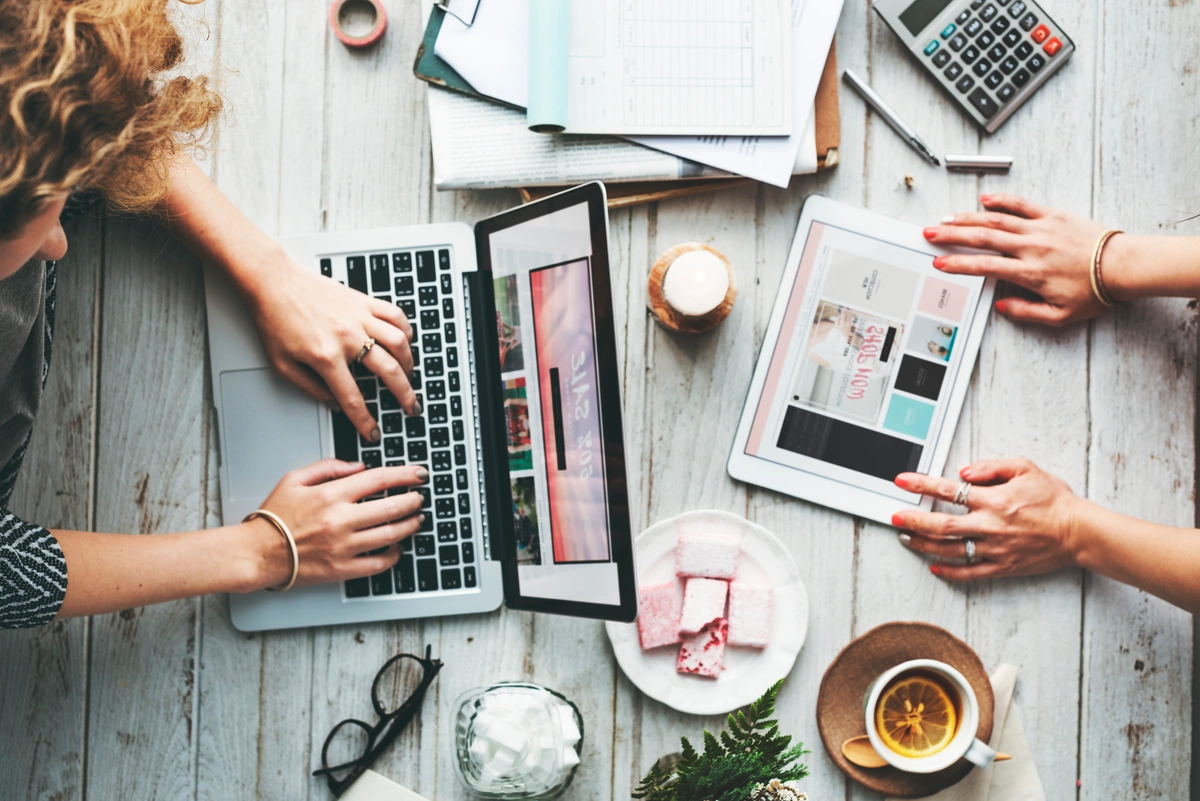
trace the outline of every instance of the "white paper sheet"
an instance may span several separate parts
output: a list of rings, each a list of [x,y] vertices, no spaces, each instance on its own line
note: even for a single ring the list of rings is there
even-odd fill
[[[793,133],[791,49],[789,43],[785,0],[572,0],[568,55],[568,132],[578,133],[623,134],[787,135]],[[445,19],[434,51],[482,93],[524,107],[528,99],[528,0],[481,0],[473,25],[467,26],[452,16]],[[527,28],[523,36],[514,30],[519,23]]]

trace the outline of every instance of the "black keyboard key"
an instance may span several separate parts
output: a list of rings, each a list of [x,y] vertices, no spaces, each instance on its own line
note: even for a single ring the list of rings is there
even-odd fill
[[[1026,66],[1031,72],[1036,74],[1044,66],[1046,62],[1043,56],[1039,53],[1035,53],[1026,63]]]
[[[439,281],[441,292],[446,295],[451,295],[453,291],[453,284],[451,276],[448,274],[442,274]]]
[[[1008,5],[1011,0],[996,0],[997,5],[1004,7]]]
[[[451,568],[449,569],[442,569],[441,574],[442,588],[448,590],[460,589],[462,585],[460,573],[457,568]]]
[[[413,490],[422,496],[421,510],[428,510],[432,508],[432,496],[430,488],[426,486],[418,487]]]
[[[1000,16],[991,24],[991,31],[997,35],[1005,34],[1005,32],[1009,30],[1011,24],[1006,16]]]
[[[391,412],[383,415],[382,420],[382,430],[385,435],[395,435],[403,432],[405,425],[405,415],[399,412]]]
[[[431,424],[443,424],[448,422],[447,409],[445,404],[440,403],[431,404],[427,412],[428,419]]]
[[[392,392],[386,389],[381,389],[379,393],[379,402],[383,410],[396,410],[400,409],[400,404]]]
[[[454,485],[452,476],[445,474],[441,474],[433,476],[433,488],[436,495],[447,495],[454,493]]]
[[[461,547],[461,556],[463,564],[472,564],[475,560],[473,544],[469,542],[464,542]]]
[[[439,543],[449,543],[457,540],[457,529],[455,521],[451,520],[437,523],[437,538]]]
[[[970,90],[974,86],[975,82],[973,78],[969,75],[965,75],[957,82],[956,87],[960,93],[964,93]]]
[[[454,347],[448,347],[445,354],[446,363],[449,368],[457,368],[459,364],[457,349]]]
[[[414,345],[410,346],[410,351],[412,356],[414,367],[419,366],[421,362],[420,348]]]
[[[412,257],[411,253],[404,253],[395,253],[392,255],[393,267],[394,272],[412,272]]]
[[[955,19],[956,24],[960,26],[966,22],[971,16],[969,9],[964,9]]]
[[[451,371],[448,375],[448,384],[450,392],[457,392],[461,390],[461,385],[458,371]]]
[[[372,254],[369,258],[370,266],[371,288],[373,293],[381,293],[388,292],[390,288],[390,279],[389,260],[387,254]]]
[[[410,554],[404,553],[394,569],[395,575],[395,584],[398,593],[412,593],[416,590],[414,571],[414,559]],[[410,544],[412,540],[405,540],[404,544]]]
[[[366,264],[366,260],[364,256],[350,256],[346,258],[347,266],[347,280],[348,284],[351,288],[364,294],[368,293]]]
[[[1006,46],[1011,47],[1017,46],[1021,40],[1021,36],[1019,32],[1014,29],[1005,33],[1001,40]]]
[[[446,398],[445,383],[443,380],[438,379],[429,381],[427,388],[427,395],[430,401],[442,400]]]
[[[993,65],[986,59],[981,59],[975,63],[972,68],[975,74],[980,77],[986,75]]]
[[[468,588],[472,588],[476,586],[477,581],[475,568],[471,566],[468,566],[463,569],[464,586]]]
[[[985,80],[985,84],[992,89],[996,89],[1003,81],[1003,76],[999,71],[995,71],[989,74]]]
[[[448,249],[442,249],[438,251],[438,260],[439,268],[443,270],[448,270],[450,266],[450,254]]]
[[[977,18],[975,18],[970,20],[964,28],[964,31],[968,36],[973,37],[977,35],[983,28],[983,23]]]
[[[430,430],[429,442],[432,448],[448,448],[450,444],[450,438],[449,429],[445,427],[435,427]],[[437,478],[444,478],[449,481],[450,476],[440,476]]]
[[[464,437],[464,426],[462,420],[454,420],[451,424],[453,436],[456,442],[462,441]]]
[[[954,52],[958,52],[967,44],[968,40],[964,34],[960,32],[950,39],[948,45]]]
[[[1035,27],[1036,27],[1040,19],[1032,12],[1025,15],[1021,20],[1019,24],[1022,29],[1027,32],[1031,31]]]
[[[962,65],[957,62],[953,62],[943,73],[946,78],[952,81],[957,80],[963,71]]]
[[[465,445],[460,444],[456,444],[453,449],[455,466],[464,466],[466,463],[466,452]]]
[[[1016,59],[1010,55],[1003,60],[1000,64],[1000,68],[1005,75],[1010,75],[1018,68],[1019,64]]]
[[[979,13],[979,18],[986,22],[990,22],[995,17],[998,12],[997,8],[993,4],[989,4],[982,9]]]
[[[971,47],[966,48],[961,55],[962,60],[969,65],[973,63],[980,56],[980,51],[972,45]]]
[[[951,60],[952,56],[948,50],[939,50],[931,62],[935,65],[934,66],[939,68],[943,67]]]
[[[437,563],[435,559],[421,559],[416,561],[417,583],[418,589],[423,592],[434,591],[438,589]]]
[[[994,62],[998,62],[1004,58],[1008,49],[1001,44],[997,44],[988,51],[988,58]]]
[[[992,98],[983,88],[978,88],[968,96],[969,102],[975,107],[984,118],[992,118],[998,109],[996,102]]]
[[[426,513],[418,528],[418,532],[424,534],[433,532],[433,515]]]
[[[1029,72],[1024,69],[1019,69],[1012,75],[1012,83],[1019,88],[1024,86],[1031,77]]]
[[[458,502],[458,510],[460,515],[465,515],[469,514],[471,509],[470,504],[470,497],[468,493],[460,493],[457,498]]]
[[[357,378],[370,378],[374,377],[374,373],[366,366],[359,362],[354,362],[351,366],[351,373]]]
[[[467,540],[471,539],[473,533],[472,522],[470,518],[464,518],[460,520],[459,525],[460,535],[462,539]]]
[[[458,490],[466,490],[468,487],[468,474],[465,468],[460,468],[455,471],[455,481]]]
[[[379,450],[366,450],[361,453],[360,457],[366,468],[371,469],[377,468],[382,466],[382,457]]]
[[[428,457],[427,447],[425,442],[421,441],[412,441],[410,440],[408,444],[408,460],[410,464],[424,463]]]
[[[389,595],[393,593],[393,582],[392,569],[388,570],[370,577],[371,590],[371,594],[375,596],[385,595]]]
[[[389,460],[385,461],[385,466],[390,467],[395,467],[404,466],[405,462],[401,459]],[[388,496],[395,495],[404,494],[406,490],[398,488],[393,488],[388,491]]]
[[[332,262],[330,258],[320,258],[320,271],[323,276],[328,277],[332,277]]]
[[[345,596],[348,598],[355,598],[368,597],[370,594],[370,579],[366,577],[362,577],[344,581]]]
[[[340,412],[332,412],[332,417],[335,453],[335,457],[341,461],[354,462],[358,460],[358,434],[354,427],[345,414]]]
[[[457,566],[460,562],[458,546],[453,544],[439,546],[438,554],[440,565],[444,567]]]
[[[411,553],[413,550],[413,540],[411,536],[401,541],[400,545],[403,553]]]
[[[426,357],[424,363],[425,374],[427,378],[440,377],[444,374],[444,363],[442,357],[438,356]]]
[[[412,373],[409,377],[410,381],[410,385],[414,391],[422,389],[422,375],[420,369],[414,369]]]
[[[440,325],[439,313],[437,309],[423,309],[420,313],[420,324],[423,329],[437,329]]]
[[[433,251],[419,251],[416,255],[416,271],[418,279],[421,283],[427,283],[436,281],[436,276]]]
[[[410,319],[415,319],[417,315],[416,305],[413,300],[409,299],[396,300],[396,304],[405,314],[406,318]]]
[[[1026,3],[1019,0],[1009,8],[1008,13],[1013,19],[1019,18],[1027,9]]]
[[[448,297],[443,299],[442,306],[442,314],[445,319],[449,320],[454,318],[454,306],[451,298]]]
[[[437,353],[441,352],[442,346],[441,335],[436,332],[423,334],[421,338],[421,346],[425,353]]]
[[[450,322],[447,322],[444,328],[445,341],[448,343],[456,343],[456,331],[454,323]]]
[[[447,471],[451,469],[451,459],[449,450],[433,451],[432,458],[432,469],[436,471]]]
[[[416,553],[417,557],[428,556],[434,556],[436,547],[435,538],[430,535],[418,535],[414,537]]]
[[[404,444],[401,437],[396,436],[394,437],[388,437],[384,439],[384,454],[387,459],[392,460],[402,460],[405,456]]]
[[[973,10],[977,10],[983,5],[986,0],[972,0],[970,7]]]
[[[981,51],[985,51],[993,45],[995,41],[994,35],[989,32],[985,31],[976,39],[975,44]]]
[[[453,498],[436,498],[435,503],[436,516],[440,520],[453,518],[455,514],[455,503]]]
[[[461,417],[463,413],[462,400],[458,395],[451,398],[450,405],[451,414],[456,418]]]
[[[410,438],[420,438],[424,437],[426,429],[424,419],[420,417],[407,417],[404,421],[406,435]]]
[[[1033,53],[1034,49],[1033,45],[1028,42],[1022,42],[1016,49],[1014,52],[1015,57],[1022,60],[1026,58]]]
[[[418,291],[418,304],[423,307],[428,306],[436,306],[438,298],[437,290],[435,286],[421,286]]]
[[[1005,84],[995,92],[1000,103],[1006,103],[1015,95],[1016,89],[1010,84]]]
[[[412,275],[400,275],[395,278],[394,285],[395,294],[400,297],[408,297],[412,296],[415,290],[415,285]]]

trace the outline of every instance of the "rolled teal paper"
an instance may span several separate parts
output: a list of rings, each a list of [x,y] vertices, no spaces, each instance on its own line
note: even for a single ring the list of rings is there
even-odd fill
[[[568,100],[567,77],[570,0],[529,0],[529,37],[527,126],[534,132],[557,133],[566,129],[568,116]]]

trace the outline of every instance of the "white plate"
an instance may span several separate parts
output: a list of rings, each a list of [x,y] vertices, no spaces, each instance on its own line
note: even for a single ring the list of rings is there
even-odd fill
[[[729,645],[725,652],[723,673],[716,679],[678,673],[675,668],[679,645],[641,650],[636,624],[606,622],[606,629],[617,660],[626,676],[645,694],[681,712],[700,715],[723,714],[752,703],[773,684],[789,674],[804,643],[807,631],[809,610],[808,596],[792,554],[777,537],[762,527],[735,514],[714,510],[689,512],[654,524],[634,540],[639,584],[653,584],[675,579],[675,551],[681,523],[703,523],[709,527],[719,527],[741,537],[742,553],[739,560],[737,578],[770,583],[774,588],[771,644],[764,650]]]

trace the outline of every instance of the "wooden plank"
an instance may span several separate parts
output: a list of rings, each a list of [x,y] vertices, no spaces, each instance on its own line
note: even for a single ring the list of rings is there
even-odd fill
[[[10,506],[23,519],[53,528],[86,529],[90,526],[93,482],[94,392],[96,293],[101,269],[103,221],[86,217],[66,226],[70,251],[58,264],[56,322],[51,369],[34,433]],[[87,681],[88,620],[74,618],[37,629],[0,631],[0,754],[0,784],[27,798],[82,799]]]
[[[1192,234],[1194,229],[1179,224],[1195,201],[1195,181],[1177,165],[1193,162],[1200,129],[1193,113],[1200,90],[1188,77],[1194,69],[1192,42],[1200,31],[1200,8],[1186,4],[1152,3],[1134,7],[1107,1],[1100,12],[1097,63],[1103,65],[1097,79],[1093,216],[1135,233]],[[1127,788],[1139,799],[1173,799],[1187,796],[1191,753],[1192,621],[1188,615],[1137,590],[1091,575],[1085,585],[1082,714],[1080,771],[1084,798],[1100,798],[1113,787]],[[1088,488],[1091,499],[1125,513],[1167,524],[1191,527],[1195,524],[1195,413],[1196,313],[1183,301],[1148,301],[1120,309],[1096,321],[1089,362],[1092,418]]]

